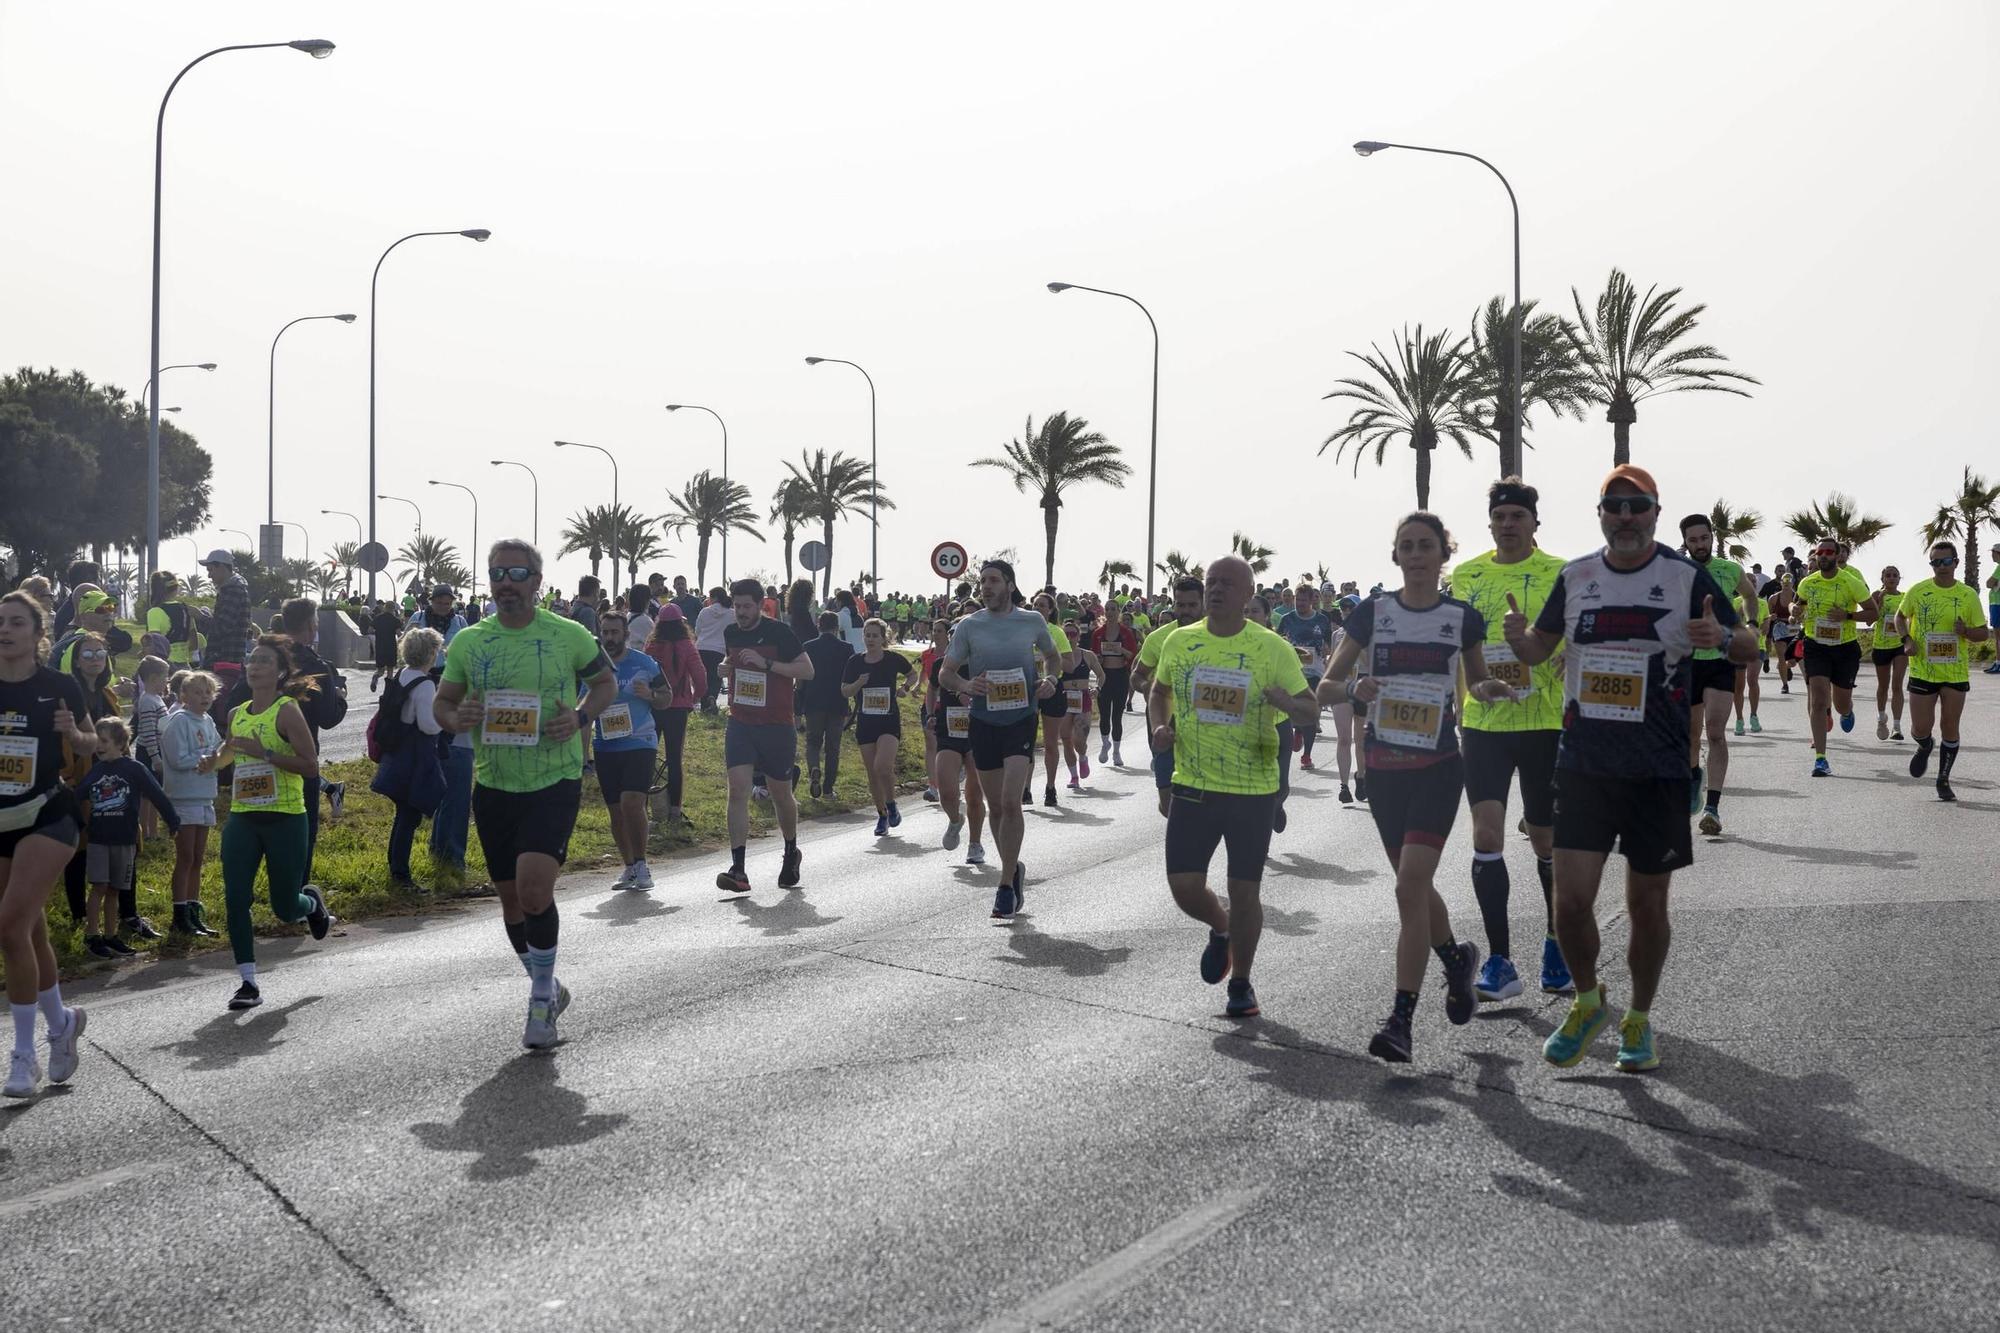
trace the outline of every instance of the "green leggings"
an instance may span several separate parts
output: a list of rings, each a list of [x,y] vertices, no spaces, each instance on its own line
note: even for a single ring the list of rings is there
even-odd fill
[[[304,881],[308,852],[308,826],[307,815],[233,811],[221,831],[221,856],[228,932],[236,963],[255,963],[255,949],[251,909],[260,862],[266,867],[272,914],[289,923],[304,920],[309,908],[299,891]]]

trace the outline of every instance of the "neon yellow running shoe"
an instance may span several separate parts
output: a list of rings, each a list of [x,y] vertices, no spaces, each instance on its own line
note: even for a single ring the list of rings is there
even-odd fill
[[[1590,1045],[1611,1022],[1611,1010],[1608,998],[1604,998],[1597,1006],[1586,1010],[1579,1001],[1573,1001],[1561,1026],[1546,1039],[1543,1052],[1545,1059],[1559,1067],[1571,1067],[1580,1062]]]
[[[1616,1057],[1616,1067],[1623,1072],[1644,1072],[1658,1069],[1659,1063],[1649,1019],[1629,1014],[1620,1023],[1621,1045]]]

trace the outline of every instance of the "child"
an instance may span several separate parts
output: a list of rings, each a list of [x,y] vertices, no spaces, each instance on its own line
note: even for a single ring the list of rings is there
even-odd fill
[[[160,728],[169,708],[164,696],[168,685],[168,664],[159,657],[149,656],[142,659],[137,668],[138,691],[134,700],[132,727],[136,761],[157,779],[164,773],[160,758]],[[157,820],[154,809],[149,805],[141,811],[141,831],[148,838],[155,836]]]
[[[178,673],[180,707],[169,714],[161,730],[161,755],[165,771],[164,790],[174,806],[179,825],[175,841],[172,933],[213,937],[219,935],[203,921],[199,890],[209,832],[216,824],[217,770],[223,745],[218,727],[208,712],[219,690],[219,680],[205,671]]]
[[[96,761],[83,779],[80,792],[86,804],[91,835],[86,851],[89,899],[85,917],[85,946],[97,958],[130,957],[136,952],[119,938],[113,886],[122,894],[133,884],[139,828],[138,800],[141,796],[166,818],[170,832],[177,831],[181,822],[155,776],[130,756],[131,732],[120,718],[104,718],[94,724],[97,737]]]

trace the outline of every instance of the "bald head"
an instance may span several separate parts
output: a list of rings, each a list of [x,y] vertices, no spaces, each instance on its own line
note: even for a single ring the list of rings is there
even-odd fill
[[[1234,555],[1220,558],[1207,567],[1204,589],[1205,609],[1210,620],[1225,628],[1243,619],[1246,605],[1255,592],[1254,576],[1247,561]]]

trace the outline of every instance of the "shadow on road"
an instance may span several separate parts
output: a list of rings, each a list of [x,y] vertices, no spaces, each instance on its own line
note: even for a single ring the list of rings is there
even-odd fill
[[[1276,874],[1288,877],[1323,881],[1341,886],[1356,885],[1377,879],[1381,876],[1380,870],[1352,870],[1296,852],[1268,857],[1267,864]]]
[[[663,917],[683,910],[682,905],[661,903],[650,894],[638,891],[618,890],[599,902],[593,909],[580,914],[583,918],[608,922],[615,927],[632,925],[642,921]]]
[[[463,1097],[455,1124],[421,1123],[409,1127],[420,1144],[433,1151],[478,1154],[466,1169],[468,1179],[479,1181],[507,1180],[530,1174],[541,1165],[536,1153],[586,1143],[620,1129],[630,1118],[622,1114],[588,1114],[588,1098],[560,1086],[558,1060],[546,1055],[511,1058],[490,1079]]]
[[[1318,914],[1305,910],[1290,911],[1265,904],[1263,908],[1264,929],[1267,933],[1291,937],[1309,936],[1317,933],[1315,929],[1320,920]]]
[[[1731,839],[1738,846],[1783,857],[1797,863],[1836,866],[1854,866],[1889,870],[1914,868],[1917,862],[1917,853],[1913,851],[1866,851],[1844,848],[1780,844],[1736,836]]]
[[[996,961],[1020,967],[1059,969],[1070,977],[1091,977],[1104,975],[1114,965],[1127,961],[1133,952],[1130,947],[1101,948],[1083,941],[1040,933],[1030,928],[1013,932],[1007,941],[1012,953],[996,956]]]
[[[774,904],[768,905],[746,898],[735,899],[733,903],[743,923],[758,929],[765,935],[775,937],[794,935],[802,930],[823,927],[841,920],[839,916],[822,916],[803,892],[792,890]]]
[[[283,1043],[279,1039],[288,1025],[291,1015],[324,997],[312,994],[280,1007],[221,1012],[186,1037],[153,1049],[189,1059],[189,1072],[207,1072],[231,1068],[247,1058],[267,1055]]]

